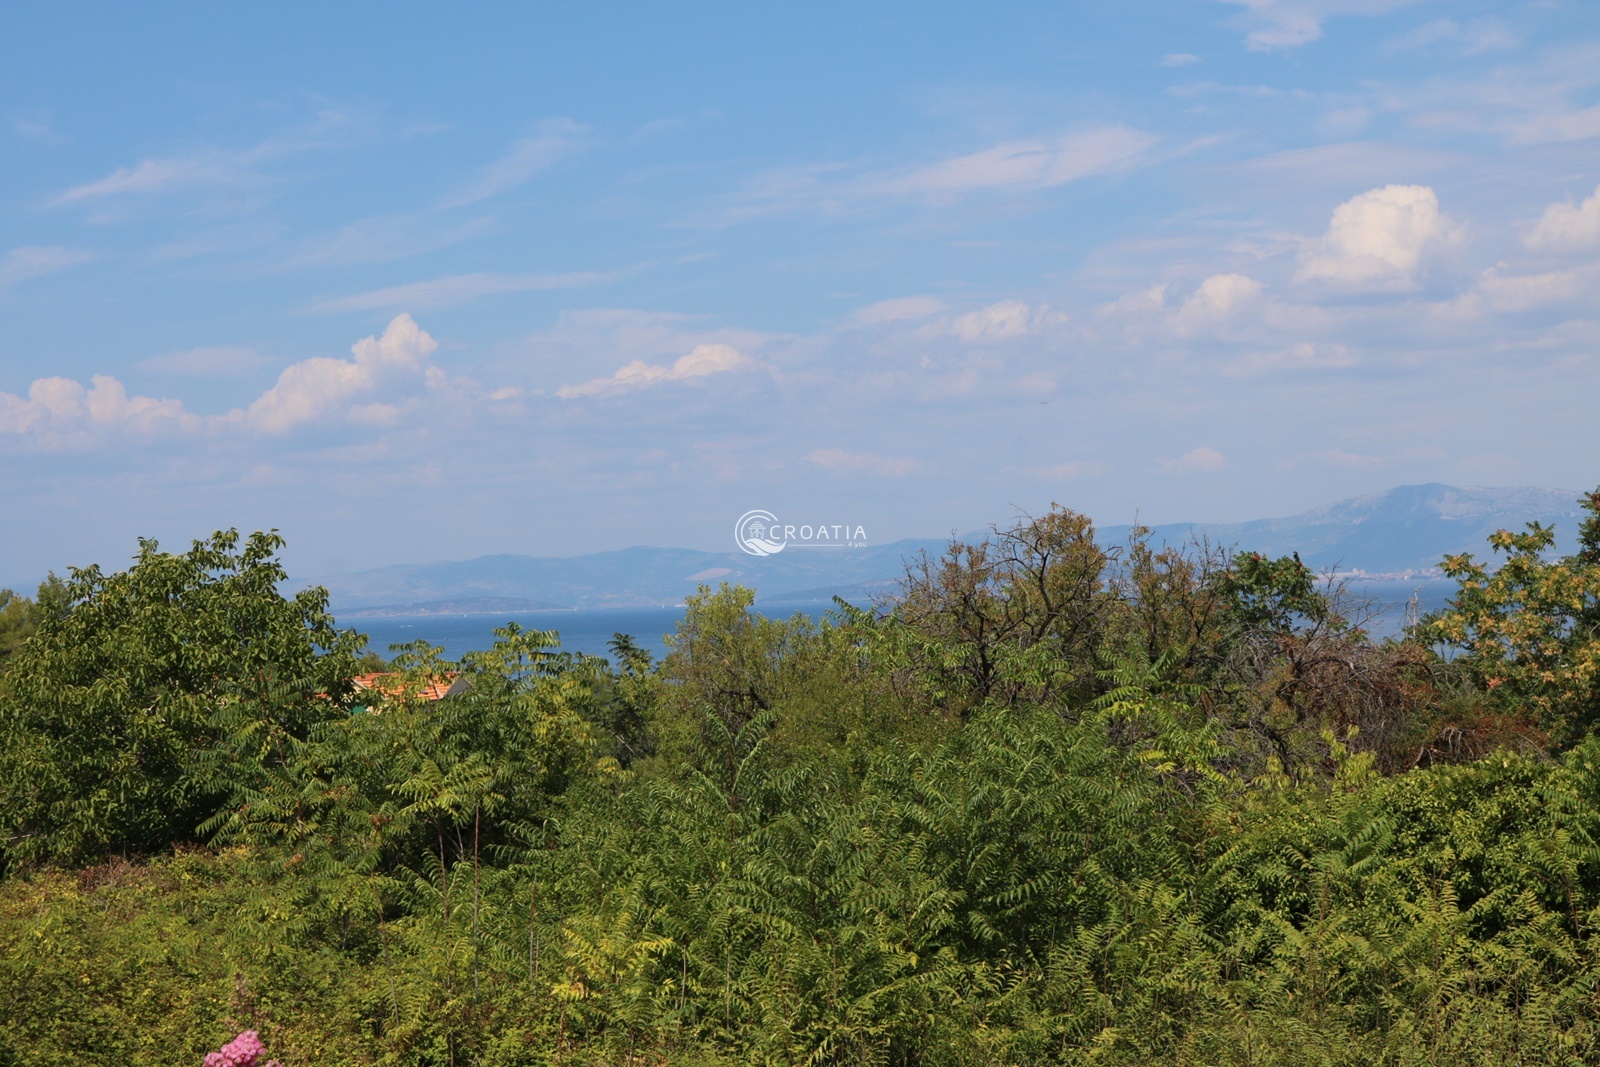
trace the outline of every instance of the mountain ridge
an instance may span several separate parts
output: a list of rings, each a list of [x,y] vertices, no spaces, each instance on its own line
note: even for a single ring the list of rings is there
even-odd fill
[[[808,549],[795,545],[773,556],[755,557],[736,549],[724,552],[638,546],[568,557],[543,557],[500,552],[468,560],[396,565],[325,577],[317,582],[328,588],[335,611],[372,616],[391,606],[401,614],[458,614],[503,610],[509,601],[535,602],[546,608],[644,607],[679,604],[702,583],[735,582],[758,590],[764,603],[826,600],[830,592],[865,598],[890,590],[910,559],[923,551],[938,555],[950,539],[914,538],[859,548]],[[1576,491],[1530,487],[1493,488],[1425,483],[1344,499],[1294,515],[1232,523],[1170,523],[1150,527],[1152,541],[1173,546],[1195,539],[1276,556],[1296,552],[1313,569],[1374,577],[1428,577],[1445,554],[1468,551],[1484,556],[1487,536],[1499,528],[1521,529],[1530,521],[1556,525],[1561,550],[1570,552],[1581,511]],[[1134,525],[1118,524],[1096,529],[1102,545],[1124,544]]]

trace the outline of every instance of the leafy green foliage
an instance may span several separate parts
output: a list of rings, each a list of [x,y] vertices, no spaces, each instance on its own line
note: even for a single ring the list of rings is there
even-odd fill
[[[1496,570],[1466,554],[1447,557],[1442,566],[1447,575],[1458,582],[1458,592],[1447,608],[1424,619],[1418,629],[1419,638],[1459,650],[1458,664],[1500,707],[1530,715],[1560,745],[1572,744],[1600,723],[1600,493],[1599,489],[1581,501],[1588,514],[1580,529],[1580,547],[1573,555],[1554,560],[1547,558],[1555,540],[1552,529],[1533,523],[1521,534],[1502,530],[1489,539],[1494,551],[1504,556]]]
[[[337,711],[337,700],[347,685],[357,636],[335,633],[322,590],[309,590],[287,600],[276,591],[286,576],[274,557],[282,541],[274,534],[256,534],[243,542],[231,531],[197,543],[184,555],[162,553],[154,541],[142,541],[133,567],[108,576],[96,568],[73,570],[63,593],[70,610],[45,617],[11,662],[0,716],[0,846],[13,861],[77,862],[116,853],[149,852],[190,837],[218,800],[224,784],[195,770],[192,754],[219,742],[269,761],[278,743]]]
[[[272,539],[202,543],[186,558],[148,551],[126,575],[73,572],[73,605],[25,643],[4,709],[7,796],[18,864],[0,885],[0,997],[22,1022],[0,1032],[0,1064],[173,1063],[255,1028],[287,1064],[441,1064],[1236,1065],[1590,1063],[1600,1061],[1600,738],[1584,734],[1582,666],[1595,621],[1586,568],[1600,566],[1600,511],[1586,523],[1578,555],[1549,562],[1538,530],[1505,574],[1467,568],[1451,617],[1485,638],[1444,662],[1415,640],[1373,644],[1337,592],[1292,558],[1152,548],[1139,530],[1119,554],[1094,548],[1087,519],[1059,510],[913,568],[900,603],[878,613],[843,605],[823,620],[761,618],[747,589],[701,589],[662,664],[619,634],[609,661],[562,652],[556,634],[505,626],[491,649],[451,664],[425,643],[398,648],[382,685],[348,699],[360,638],[333,633],[317,598],[282,600]],[[1540,693],[1572,741],[1560,759],[1528,747],[1439,743],[1465,723],[1478,679],[1511,721]],[[41,861],[75,862],[138,837],[154,858],[64,872]],[[181,846],[198,825],[212,852]]]

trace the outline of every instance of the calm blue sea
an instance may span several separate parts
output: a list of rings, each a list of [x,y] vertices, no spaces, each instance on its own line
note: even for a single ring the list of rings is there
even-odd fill
[[[350,618],[339,623],[368,635],[371,649],[388,656],[390,645],[422,640],[443,648],[444,658],[458,660],[467,652],[486,649],[494,643],[493,630],[513,621],[530,630],[557,630],[562,650],[609,657],[608,643],[616,632],[628,635],[658,658],[666,653],[665,635],[673,632],[686,615],[682,606],[615,609],[553,610],[506,614]],[[828,602],[809,602],[802,604],[764,604],[757,607],[766,614],[786,617],[799,610],[815,619],[834,606]]]
[[[460,659],[466,652],[485,649],[493,643],[492,630],[513,620],[525,628],[558,631],[563,650],[608,656],[607,644],[615,633],[625,633],[658,658],[666,652],[665,635],[673,632],[686,613],[682,607],[644,608],[540,611],[506,615],[502,614],[352,618],[342,623],[368,635],[373,649],[387,656],[390,645],[422,639],[442,648],[446,659]],[[1448,581],[1420,580],[1386,580],[1352,584],[1352,592],[1369,597],[1379,614],[1368,626],[1376,638],[1397,634],[1404,624],[1408,600],[1415,594],[1419,611],[1424,613],[1442,608],[1454,585]],[[825,601],[800,604],[765,604],[757,606],[768,615],[789,616],[797,610],[816,618],[833,606]]]

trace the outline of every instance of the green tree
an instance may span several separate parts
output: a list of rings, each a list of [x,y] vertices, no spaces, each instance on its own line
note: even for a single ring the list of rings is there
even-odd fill
[[[1600,717],[1600,492],[1599,488],[1579,501],[1588,514],[1580,527],[1578,552],[1552,560],[1554,529],[1534,522],[1523,532],[1498,531],[1488,539],[1494,552],[1504,557],[1496,569],[1466,553],[1446,557],[1440,568],[1459,585],[1455,596],[1444,609],[1425,618],[1416,629],[1419,638],[1455,653],[1454,663],[1507,714],[1529,711],[1557,745],[1570,745],[1592,731]]]
[[[336,632],[320,587],[286,598],[278,590],[287,577],[276,556],[284,541],[274,532],[241,537],[232,530],[195,543],[186,554],[163,553],[154,540],[142,540],[132,567],[109,575],[94,567],[72,570],[62,593],[71,610],[41,618],[37,631],[13,659],[8,674],[10,689],[0,700],[0,846],[10,860],[77,862],[116,852],[149,852],[192,837],[226,792],[227,767],[213,757],[225,721],[232,739],[251,738],[257,759],[269,759],[282,736],[302,736],[313,722],[337,714],[363,638],[351,631]],[[244,721],[255,721],[260,729],[245,732]]]
[[[36,596],[32,601],[8,589],[0,589],[0,672],[4,671],[7,661],[18,652],[38,628],[42,619],[63,617],[70,605],[66,584],[53,572],[40,585]]]

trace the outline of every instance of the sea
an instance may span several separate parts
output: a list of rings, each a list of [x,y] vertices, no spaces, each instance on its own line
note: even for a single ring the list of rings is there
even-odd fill
[[[616,634],[624,634],[658,660],[667,653],[666,637],[684,620],[686,609],[680,606],[586,609],[557,609],[512,613],[414,616],[383,616],[355,617],[339,621],[340,628],[353,628],[368,636],[370,648],[387,657],[392,646],[420,640],[441,648],[444,659],[459,660],[468,652],[488,649],[495,640],[493,631],[512,621],[527,630],[556,631],[560,640],[559,650],[610,658],[609,644]],[[768,615],[788,617],[798,611],[816,620],[835,606],[829,601],[809,601],[790,604],[760,604],[757,609]]]
[[[685,619],[685,608],[681,606],[554,610],[515,613],[384,617],[352,617],[339,623],[368,635],[370,648],[386,656],[391,646],[421,640],[441,648],[444,659],[459,660],[468,652],[486,649],[495,641],[492,631],[512,621],[529,630],[554,630],[560,637],[560,650],[609,657],[609,643],[617,633],[629,635],[635,643],[658,659],[667,653],[666,637]],[[1348,580],[1348,592],[1369,602],[1371,614],[1365,628],[1377,639],[1399,635],[1411,614],[1425,614],[1443,607],[1456,585],[1439,578],[1369,579],[1357,577]],[[818,620],[835,607],[829,600],[788,603],[757,603],[757,610],[770,616],[788,617],[797,612]]]

